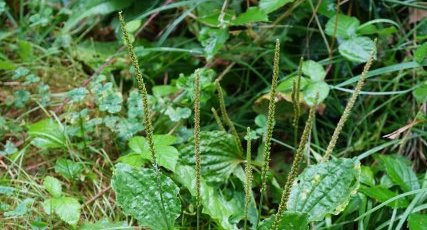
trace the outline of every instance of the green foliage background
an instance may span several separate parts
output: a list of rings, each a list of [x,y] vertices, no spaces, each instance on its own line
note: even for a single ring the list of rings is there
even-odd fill
[[[293,184],[286,212],[279,216],[278,229],[426,229],[427,218],[426,129],[427,77],[427,5],[422,1],[363,0],[359,1],[307,0],[145,0],[49,0],[21,1],[0,0],[0,229],[131,229],[135,228],[168,229],[196,229],[193,119],[195,98],[194,83],[197,73],[200,79],[201,131],[201,229],[243,229],[245,220],[245,201],[249,200],[247,222],[251,229],[270,229],[280,202],[282,192],[310,107],[316,106],[316,117],[305,148],[300,173]],[[272,78],[274,42],[277,38],[281,44],[275,119],[266,192],[263,205],[259,207],[263,153]],[[146,137],[143,105],[135,77],[135,69],[125,50],[117,12],[122,11],[147,89],[154,132],[153,141],[160,173],[156,174]],[[373,51],[375,56],[364,87],[341,134],[330,161],[322,162],[327,145],[366,62]],[[252,141],[251,169],[253,173],[251,194],[245,194],[246,140]],[[218,97],[215,82],[220,82],[224,93],[224,105],[237,133],[230,131]],[[295,105],[301,106],[300,116],[295,120]],[[295,79],[300,79],[300,88],[293,92]],[[245,137],[247,126],[253,130]],[[215,119],[212,108],[220,115]]]

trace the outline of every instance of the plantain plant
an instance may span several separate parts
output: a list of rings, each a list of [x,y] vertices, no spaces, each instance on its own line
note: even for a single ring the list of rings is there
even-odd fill
[[[194,144],[180,149],[181,157],[178,164],[169,165],[159,164],[158,159],[164,159],[162,152],[157,151],[156,146],[161,146],[153,134],[153,129],[147,91],[132,44],[127,33],[121,12],[119,16],[124,40],[133,66],[144,111],[143,122],[145,127],[146,137],[135,141],[143,141],[153,168],[141,168],[122,163],[116,165],[112,181],[112,188],[116,193],[117,201],[125,213],[135,218],[140,225],[153,229],[175,229],[175,221],[182,213],[181,201],[179,197],[179,188],[175,181],[181,182],[195,198],[195,206],[196,229],[202,229],[204,224],[203,214],[209,215],[222,229],[234,229],[238,226],[220,218],[226,213],[219,213],[216,209],[226,208],[226,203],[223,196],[211,196],[216,190],[209,184],[231,179],[229,175],[241,172],[246,175],[240,180],[244,187],[243,216],[243,229],[307,229],[310,222],[322,220],[326,216],[340,213],[347,205],[351,197],[359,189],[360,163],[357,159],[336,158],[329,160],[340,133],[361,90],[374,56],[372,52],[363,72],[338,124],[322,161],[314,165],[308,166],[300,175],[299,170],[305,154],[310,150],[310,136],[315,118],[319,95],[317,95],[311,108],[293,160],[292,166],[283,189],[279,205],[276,213],[260,221],[263,215],[263,201],[268,199],[266,186],[270,183],[268,177],[271,147],[275,120],[276,95],[279,76],[279,64],[280,44],[277,39],[274,54],[273,75],[268,110],[267,125],[263,140],[264,144],[260,175],[260,196],[257,213],[254,201],[252,169],[256,163],[251,160],[251,130],[247,129],[246,160],[243,156],[243,146],[236,128],[227,113],[224,100],[224,93],[219,82],[215,83],[218,94],[220,108],[223,120],[232,133],[228,133],[215,109],[211,109],[220,131],[202,131],[200,126],[201,96],[203,89],[201,82],[201,70],[196,70],[193,76],[194,96],[194,136],[190,139]],[[296,133],[301,112],[300,101],[301,67],[306,64],[301,60],[298,77],[294,80],[292,98],[294,105],[294,114],[293,123]],[[235,159],[241,159],[237,163],[230,159],[230,163],[225,165],[212,160],[210,154],[214,152],[219,156],[225,157],[221,151],[215,150],[223,146],[226,139],[234,141],[224,146],[235,153]],[[165,167],[179,177],[169,177],[160,166]],[[189,184],[183,178],[194,178],[194,183]],[[212,202],[218,202],[220,206],[212,206]],[[217,172],[227,176],[221,178]],[[193,165],[194,169],[185,165]],[[245,162],[244,173],[242,166]]]

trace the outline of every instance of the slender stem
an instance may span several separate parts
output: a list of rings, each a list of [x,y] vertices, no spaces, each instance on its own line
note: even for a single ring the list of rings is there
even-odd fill
[[[266,175],[269,168],[270,156],[271,146],[271,142],[275,121],[275,103],[276,105],[275,97],[277,89],[277,85],[279,73],[280,46],[279,40],[277,38],[274,54],[273,69],[272,88],[271,86],[269,105],[267,121],[267,129],[264,138],[263,161],[263,165],[261,173],[261,188],[260,192],[261,194],[261,199],[263,196],[262,194],[266,192]],[[262,198],[260,201],[260,211],[262,207]],[[261,215],[261,213],[258,214]]]
[[[200,145],[200,79],[199,72],[200,71],[196,70],[195,75],[195,83],[194,81],[195,89],[194,114],[194,130],[195,160],[196,182],[196,204],[197,226],[197,230],[201,229],[200,228],[200,200],[201,202],[200,194],[201,172],[201,168]]]
[[[296,148],[298,141],[298,130],[299,126],[300,108],[300,84],[302,72],[302,64],[304,59],[301,57],[298,69],[298,73],[296,78],[293,83],[292,96],[292,100],[294,111],[293,123],[294,129],[294,145]]]
[[[325,154],[323,158],[323,161],[327,161],[333,150],[337,142],[337,141],[346,121],[351,113],[351,111],[354,106],[356,100],[365,82],[366,78],[366,76],[373,62],[373,61],[375,54],[375,49],[370,55],[368,60],[364,67],[363,71],[355,88],[353,93],[350,98],[338,123],[335,129],[327,148]],[[376,38],[374,43],[376,44]]]
[[[130,41],[128,33],[125,26],[125,21],[123,17],[122,12],[119,12],[119,16],[121,28],[125,44],[127,48],[130,58],[135,69],[135,77],[137,81],[138,89],[142,97],[143,109],[144,114],[143,118],[143,122],[145,127],[146,133],[146,138],[149,148],[153,162],[153,167],[155,171],[156,175],[157,182],[162,210],[161,209],[162,214],[167,226],[167,229],[171,229],[166,213],[166,209],[164,204],[163,191],[160,178],[160,169],[159,169],[156,157],[153,138],[153,129],[151,119],[151,112],[149,108],[148,98],[148,94],[146,88],[139,65],[132,43]]]
[[[215,120],[221,131],[226,131],[218,114],[214,108],[212,106],[211,110],[215,119]]]
[[[290,172],[288,175],[287,180],[282,193],[281,199],[278,210],[275,216],[275,219],[271,228],[271,229],[276,230],[282,214],[286,209],[286,205],[289,198],[290,190],[294,181],[298,174],[299,170],[299,166],[302,159],[305,148],[308,141],[309,134],[310,134],[315,116],[316,106],[312,106],[310,109],[309,116],[304,129],[299,145],[294,158]],[[317,105],[317,98],[315,103]]]
[[[221,113],[223,118],[225,122],[229,127],[236,143],[240,151],[240,153],[243,153],[243,148],[239,137],[235,127],[233,123],[229,117],[225,107],[224,94],[220,84],[219,81],[216,81],[216,88],[218,92],[218,98],[219,100]]]
[[[251,155],[251,140],[250,133],[251,131],[249,127],[247,129],[247,136],[246,134],[247,141],[246,162],[245,173],[246,177],[245,190],[245,198],[244,219],[244,230],[247,230],[247,223],[249,206],[252,193],[251,191],[252,187],[252,176]]]

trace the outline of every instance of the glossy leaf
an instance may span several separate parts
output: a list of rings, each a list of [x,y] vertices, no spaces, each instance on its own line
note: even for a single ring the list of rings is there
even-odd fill
[[[322,81],[318,82],[315,82],[309,83],[307,87],[303,90],[304,96],[304,100],[309,106],[313,106],[316,102],[316,98],[318,94],[317,102],[318,104],[324,101],[329,94],[330,90],[329,85]]]
[[[267,13],[258,7],[251,7],[247,9],[247,11],[241,14],[235,19],[231,22],[233,26],[234,25],[243,25],[252,23],[257,22],[266,22],[268,21],[268,17]]]
[[[308,219],[308,215],[305,213],[297,212],[285,211],[282,215],[280,221],[278,225],[278,229],[283,230],[308,230],[308,223],[309,225]],[[261,230],[267,230],[271,229],[271,225],[272,225],[275,218],[275,215],[273,215],[261,222],[259,227],[256,229]]]
[[[308,166],[297,178],[291,189],[290,197],[287,206],[289,211],[308,212],[309,221],[320,221],[327,215],[332,214],[336,215],[345,209],[351,197],[357,190],[359,186],[360,168],[360,164],[357,160],[344,158],[342,159],[335,159],[314,165]]]
[[[234,199],[227,200],[217,188],[210,186],[202,177],[201,184],[201,192],[202,212],[208,215],[222,228],[219,229],[227,229],[236,230],[238,229],[236,223],[231,221],[233,216],[241,216],[243,212],[241,207],[236,204],[239,202]],[[186,187],[194,197],[196,192],[195,183],[195,171],[193,167],[188,166],[184,166],[178,165],[176,169],[176,179]],[[257,210],[254,202],[253,202],[249,209],[249,216],[254,217],[249,220],[254,224],[257,219]],[[242,201],[243,204],[243,198]]]
[[[42,205],[44,209],[44,211],[48,214],[52,214],[53,212],[57,215],[58,215],[60,219],[69,224],[73,226],[77,224],[80,218],[81,205],[80,204],[75,198],[69,197],[60,197],[56,198],[53,198],[45,200]]]
[[[427,230],[427,214],[426,214],[413,213],[409,215],[408,220],[408,226],[409,230]]]
[[[398,194],[384,187],[380,186],[375,186],[369,187],[361,186],[360,191],[366,195],[380,202],[384,202],[398,195]],[[402,208],[407,207],[409,203],[408,202],[405,198],[401,198],[386,205],[390,207],[395,207]]]
[[[339,51],[342,56],[351,61],[359,63],[367,62],[372,52],[376,49],[374,41],[367,37],[357,37],[349,39],[343,42],[339,45]]]
[[[125,164],[120,163],[116,165],[111,184],[116,194],[117,201],[124,213],[131,216],[137,220],[141,226],[148,227],[152,229],[165,229],[173,227],[176,219],[181,214],[181,203],[178,197],[179,188],[170,178],[159,172],[158,176],[153,169],[143,168],[134,168]],[[161,188],[163,200],[162,204],[159,188]]]
[[[208,182],[217,182],[217,183],[226,181],[229,177],[240,165],[244,160],[231,134],[229,134],[223,131],[202,131],[200,135],[201,141],[200,140],[201,162],[202,175],[206,180]],[[180,149],[181,157],[180,161],[185,165],[189,165],[194,166],[194,139],[190,138],[187,145]]]
[[[335,15],[330,18],[326,25],[325,32],[327,34],[330,36],[333,36],[341,38],[348,39],[353,37],[356,36],[356,32],[360,24],[359,20],[357,18],[348,16],[347,15],[339,14],[338,17]],[[338,19],[338,22],[335,20]],[[336,29],[335,31],[335,27],[336,25]]]
[[[267,13],[270,13],[280,8],[288,3],[295,1],[293,0],[260,0],[259,4],[259,8]]]
[[[402,156],[398,155],[381,155],[379,158],[386,172],[389,177],[395,184],[401,186],[402,190],[406,192],[414,190],[421,188],[420,187],[418,180],[415,173],[409,164],[411,163],[407,159]]]
[[[322,65],[314,61],[310,60],[306,61],[304,61],[302,65],[302,73],[310,77],[312,81],[316,81],[315,82],[324,80],[326,75],[326,71],[324,69]]]
[[[65,138],[64,129],[56,121],[49,119],[45,119],[33,124],[28,126],[28,133],[33,139],[32,144],[39,148],[46,149],[61,148],[65,146]]]

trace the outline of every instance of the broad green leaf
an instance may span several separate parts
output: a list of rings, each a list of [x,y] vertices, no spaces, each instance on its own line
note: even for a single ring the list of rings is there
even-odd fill
[[[82,171],[83,169],[83,167],[81,163],[78,163],[70,160],[64,159],[60,159],[58,160],[57,160],[54,168],[56,173],[57,173],[68,179],[74,179],[78,177]]]
[[[372,52],[376,53],[376,49],[374,41],[367,37],[355,37],[341,43],[338,48],[341,55],[347,59],[353,62],[360,63],[367,62]]]
[[[44,209],[44,211],[48,214],[52,214],[53,212],[57,215],[58,215],[60,219],[69,224],[75,226],[78,222],[80,218],[80,214],[81,206],[79,202],[75,198],[69,197],[60,197],[58,198],[53,198],[45,200],[42,205]]]
[[[414,53],[414,57],[417,62],[420,63],[421,63],[426,59],[427,55],[427,42],[425,42],[417,48]]]
[[[308,215],[305,213],[288,211],[284,211],[286,212],[283,212],[278,225],[278,229],[283,230],[308,230],[308,223],[309,225],[308,219]],[[258,226],[257,230],[267,230],[271,229],[271,225],[272,225],[275,218],[275,217],[274,213],[273,215],[261,222],[259,228]]]
[[[61,182],[57,179],[53,177],[49,176],[46,176],[43,183],[43,187],[54,197],[58,197],[62,196],[62,187]]]
[[[230,221],[231,217],[235,215],[242,215],[242,209],[236,210],[236,201],[232,200],[227,200],[218,189],[207,184],[202,176],[201,185],[201,192],[202,212],[210,216],[212,220],[216,222],[220,227],[220,229],[225,229],[238,230],[236,224]],[[188,189],[194,197],[196,192],[195,181],[195,172],[194,167],[177,165],[176,172],[176,179]],[[250,214],[257,219],[257,211],[254,203],[254,207],[249,209]]]
[[[287,206],[289,211],[305,212],[308,213],[309,221],[320,221],[327,215],[332,214],[336,215],[345,209],[351,197],[351,196],[355,194],[359,186],[360,168],[360,164],[357,160],[341,158],[343,159],[335,159],[314,165],[308,166],[297,178],[292,188]]]
[[[171,145],[175,143],[176,137],[169,135],[154,135],[153,138],[154,146],[156,154],[157,161],[159,165],[164,167],[174,172],[177,161],[178,161],[179,153],[177,149]],[[133,152],[120,158],[118,160],[125,163],[130,161],[128,160],[133,158],[134,162],[130,165],[137,166],[141,166],[144,160],[152,160],[151,153],[147,142],[145,138],[141,136],[134,136],[129,141],[129,147]]]
[[[421,83],[421,85],[415,89],[414,89],[412,93],[418,103],[422,104],[427,102],[427,81]]]
[[[173,227],[176,219],[181,214],[181,203],[178,196],[179,188],[172,180],[161,172],[157,175],[153,169],[143,168],[134,168],[126,164],[118,163],[115,168],[111,183],[112,187],[116,194],[116,198],[124,213],[133,217],[137,220],[141,226],[148,227],[152,229],[168,229]],[[160,194],[162,194],[162,203]]]
[[[209,60],[213,58],[220,50],[222,48],[229,37],[229,34],[227,29],[217,29],[206,27],[204,27],[200,32],[198,38],[201,44],[204,48],[204,53],[207,59]]]
[[[393,182],[401,187],[403,191],[408,192],[414,190],[421,188],[420,187],[417,176],[409,164],[411,163],[405,157],[398,155],[380,155],[379,158],[387,174]]]
[[[325,33],[329,35],[329,36],[333,36],[345,39],[348,39],[353,37],[356,36],[356,32],[360,24],[359,20],[357,18],[348,16],[347,15],[339,14],[338,17],[335,15],[330,18],[326,24]],[[335,29],[335,25],[336,27],[336,32],[334,35]],[[338,19],[338,22],[335,20]]]
[[[427,214],[426,214],[413,213],[409,215],[408,220],[408,226],[409,230],[427,230]]]
[[[384,202],[398,195],[398,194],[380,185],[379,186],[375,186],[369,187],[361,186],[359,190],[366,195],[380,202]],[[386,205],[392,207],[403,208],[407,207],[409,203],[408,202],[405,198],[401,198]]]
[[[330,90],[329,85],[322,81],[318,82],[315,82],[309,83],[307,87],[305,88],[303,92],[304,96],[304,100],[309,106],[313,106],[315,104],[317,95],[318,95],[317,102],[319,104],[324,101],[329,94]]]
[[[247,9],[247,11],[241,14],[235,19],[230,23],[233,25],[243,25],[252,23],[257,22],[265,22],[269,21],[267,13],[258,7],[251,7]]]
[[[64,129],[55,121],[51,119],[45,119],[33,124],[28,126],[28,133],[33,139],[31,143],[37,147],[44,149],[62,148],[65,147],[65,138]]]
[[[312,81],[319,82],[317,81],[322,81],[325,79],[326,73],[322,65],[314,61],[310,60],[306,61],[304,61],[302,65],[302,73],[310,77]]]
[[[270,13],[274,11],[287,4],[288,3],[295,1],[293,0],[260,0],[259,4],[259,8],[267,13]]]
[[[33,205],[32,204],[34,203],[34,199],[30,198],[26,198],[18,204],[16,208],[13,210],[5,212],[4,213],[3,215],[6,217],[20,217],[25,215],[28,211],[28,207]]]
[[[229,134],[223,131],[202,131],[200,134],[201,142],[200,140],[201,162],[202,176],[205,178],[207,182],[211,182],[224,183],[237,167],[241,167],[240,164],[244,162],[243,158],[231,134]],[[192,136],[189,140],[187,145],[180,149],[181,156],[180,161],[185,165],[194,166],[194,140]]]

